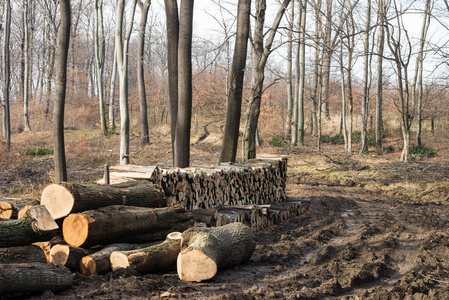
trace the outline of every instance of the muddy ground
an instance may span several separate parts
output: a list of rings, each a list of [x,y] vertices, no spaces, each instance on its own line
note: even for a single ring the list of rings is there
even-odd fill
[[[140,275],[128,270],[117,271],[101,276],[86,277],[78,273],[74,274],[74,285],[72,289],[57,293],[47,292],[27,298],[36,299],[287,299],[449,299],[449,169],[449,162],[441,157],[432,160],[418,161],[406,165],[399,163],[396,158],[352,155],[341,154],[341,152],[320,153],[310,150],[268,149],[267,153],[287,151],[289,156],[288,196],[297,197],[311,197],[311,206],[306,214],[279,225],[264,229],[256,233],[257,247],[250,261],[244,265],[219,271],[213,279],[200,283],[183,282],[178,279],[175,268],[156,274]]]

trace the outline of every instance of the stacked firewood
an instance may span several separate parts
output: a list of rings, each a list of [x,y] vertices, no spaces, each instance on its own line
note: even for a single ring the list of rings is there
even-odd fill
[[[158,166],[143,167],[139,166],[110,166],[110,172],[111,183],[129,180],[149,180],[162,187],[168,199],[168,206],[177,204],[184,208],[189,210],[203,208],[214,208],[220,205],[235,206],[241,206],[249,204],[266,204],[276,202],[284,202],[286,198],[287,156],[263,156],[249,161],[243,164],[223,163],[218,166],[197,166],[186,168],[165,168]]]

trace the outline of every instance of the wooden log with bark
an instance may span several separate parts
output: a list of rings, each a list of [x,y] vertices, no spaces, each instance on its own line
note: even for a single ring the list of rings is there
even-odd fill
[[[183,249],[179,255],[177,261],[177,271],[180,279],[186,281],[194,281],[199,282],[214,277],[218,269],[226,267],[235,266],[249,260],[255,248],[255,238],[252,229],[242,223],[238,222],[219,227],[211,228],[191,228],[183,233]]]
[[[46,256],[44,252],[39,246],[33,245],[24,245],[26,246],[8,247],[4,248],[0,248],[0,264],[26,263],[37,262],[43,263],[47,263]]]
[[[109,185],[105,186],[93,184],[85,184],[69,183],[51,184],[44,188],[41,198],[41,204],[45,205],[54,219],[60,219],[72,213],[81,212],[107,206],[116,205],[121,205],[145,207],[165,207],[167,204],[165,195],[160,187],[156,185],[146,181],[141,182],[137,181],[130,181],[116,185]]]
[[[58,263],[67,267],[72,271],[76,272],[80,269],[79,265],[82,258],[89,254],[91,251],[82,248],[69,245],[58,244],[52,247],[50,251],[50,262]]]
[[[57,232],[58,226],[44,206],[40,206],[35,206],[28,210],[23,218],[17,220],[13,220],[2,222],[0,222],[0,247],[9,247],[14,246],[29,245],[35,242],[50,240]]]
[[[88,255],[83,257],[79,263],[79,267],[80,273],[86,276],[90,276],[94,274],[105,274],[113,270],[111,268],[110,255],[115,251],[123,251],[137,249],[149,246],[148,244],[144,245],[140,244],[113,244],[106,247],[101,250]]]
[[[35,199],[10,198],[1,198],[0,201],[0,218],[7,219],[19,219],[18,215],[20,210],[28,205],[29,207],[39,205],[39,200]]]
[[[122,268],[132,267],[141,274],[152,273],[169,268],[176,265],[177,257],[181,250],[182,234],[179,232],[173,232],[168,234],[166,240],[162,243],[145,248],[128,251],[116,251],[111,254],[110,258],[112,270],[116,270]]]
[[[192,226],[192,214],[182,209],[168,208],[152,208],[125,206],[113,206],[105,207],[95,210],[91,210],[76,214],[71,214],[63,221],[63,235],[66,242],[71,245],[87,247],[100,244],[110,244],[116,242],[124,242],[127,240],[131,242],[145,238],[147,242],[162,239],[169,233],[173,231],[182,231]]]
[[[64,290],[72,287],[73,283],[73,279],[72,272],[67,268],[59,264],[36,262],[33,263],[0,264],[0,295],[18,294],[39,292],[48,290],[57,291]]]

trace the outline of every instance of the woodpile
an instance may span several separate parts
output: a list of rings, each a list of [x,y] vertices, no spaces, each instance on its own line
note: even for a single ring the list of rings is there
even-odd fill
[[[235,206],[240,206],[248,204],[263,204],[275,202],[284,202],[286,198],[287,156],[263,156],[249,161],[243,164],[223,163],[218,166],[197,166],[186,168],[164,168],[157,166],[144,167],[131,165],[110,167],[110,180],[111,184],[123,182],[129,180],[150,181],[162,187],[167,197],[169,206],[178,205],[189,210],[214,208],[220,205]]]

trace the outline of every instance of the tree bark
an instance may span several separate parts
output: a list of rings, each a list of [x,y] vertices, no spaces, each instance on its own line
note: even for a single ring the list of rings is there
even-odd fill
[[[63,234],[66,241],[69,245],[86,247],[106,243],[121,242],[124,240],[139,240],[146,238],[147,242],[158,239],[173,231],[179,230],[178,227],[185,229],[191,226],[192,215],[183,209],[165,208],[150,208],[118,206],[108,206],[96,210],[92,210],[77,214],[71,214],[63,221]]]
[[[361,144],[360,153],[363,154],[368,152],[367,128],[368,124],[368,113],[369,91],[369,56],[370,58],[369,49],[369,41],[370,27],[371,5],[371,0],[368,0],[367,3],[366,22],[364,42],[364,60],[363,83],[363,91],[361,107],[362,108],[361,135]]]
[[[292,139],[292,129],[294,100],[293,95],[293,79],[292,72],[293,66],[292,62],[293,62],[292,58],[293,48],[293,40],[294,18],[295,14],[294,12],[295,6],[293,1],[290,8],[290,16],[288,32],[288,39],[287,62],[287,110],[286,121],[284,138],[288,141],[291,140],[294,145],[295,143]]]
[[[18,220],[5,221],[0,223],[0,235],[2,238],[0,241],[0,247],[10,247],[15,246],[28,245],[35,242],[48,240],[55,235],[57,229],[59,228],[45,207],[44,205],[34,207],[27,211],[24,217]]]
[[[46,256],[44,252],[39,246],[33,245],[24,245],[24,246],[0,248],[0,264],[28,263],[37,262],[43,263],[47,263]]]
[[[110,84],[109,105],[108,117],[109,119],[109,126],[111,131],[114,132],[116,128],[115,119],[115,87],[117,71],[117,59],[115,47],[114,48],[114,55],[111,75]]]
[[[104,92],[103,83],[103,79],[105,56],[105,40],[103,18],[103,0],[95,0],[95,44],[94,42],[95,50],[95,57],[97,76],[97,83],[100,117],[101,130],[105,135],[107,132],[107,127],[106,118]]]
[[[151,2],[150,0],[146,0],[142,2],[138,0],[138,3],[141,10],[141,15],[139,27],[138,51],[137,58],[137,72],[138,84],[140,107],[140,119],[141,127],[140,146],[144,146],[149,144],[149,136],[148,119],[147,106],[145,85],[144,70],[144,59],[145,37],[145,32],[147,21],[149,9]]]
[[[248,260],[251,256],[255,248],[255,240],[253,231],[247,226],[242,223],[232,223],[224,226],[213,228],[191,228],[183,233],[183,250],[179,255],[177,261],[177,272],[181,280],[200,282],[214,277],[218,269],[238,265]]]
[[[305,32],[306,28],[307,4],[307,0],[301,0],[300,3],[301,22],[300,25],[300,40],[299,45],[300,51],[300,55],[299,62],[300,60],[298,76],[299,74],[299,83],[297,87],[298,101],[298,141],[299,145],[304,146],[304,139],[305,131],[304,133],[305,117],[304,111],[305,81],[306,76],[305,71],[305,64],[306,66],[305,57],[305,40],[306,36]]]
[[[176,265],[177,257],[181,250],[182,236],[181,232],[173,232],[168,234],[166,239],[163,243],[145,248],[127,251],[118,252],[118,251],[113,252],[110,257],[111,265],[113,271],[122,268],[132,267],[141,274],[152,273],[169,268]]]
[[[237,23],[237,34],[232,65],[231,74],[229,82],[229,87],[226,119],[225,128],[220,157],[220,162],[235,162],[236,158],[238,142],[241,111],[244,74],[246,66],[247,47],[250,27],[250,22],[249,18],[251,9],[251,0],[239,0]]]
[[[190,134],[191,126],[192,104],[192,45],[193,23],[193,12],[194,0],[182,0],[180,8],[179,25],[178,58],[178,104],[175,139],[174,166],[183,168],[190,166]]]
[[[172,146],[173,162],[175,159],[175,145],[176,127],[178,111],[178,54],[179,32],[179,27],[178,8],[176,0],[164,0],[166,17],[167,37],[167,52],[168,74],[168,85],[169,93],[170,113],[171,117],[170,126],[171,130]]]
[[[29,49],[30,45],[29,38],[29,9],[28,0],[23,0],[23,52],[24,75],[23,76],[23,119],[24,131],[26,132],[31,131],[29,115],[29,102],[30,90],[29,92],[30,84],[30,53]]]
[[[0,286],[0,294],[5,295],[19,293],[27,293],[44,291],[48,290],[57,291],[71,288],[73,284],[73,277],[71,271],[67,268],[59,264],[49,263],[19,263],[17,264],[0,264],[0,282],[3,282]]]
[[[71,14],[70,5],[70,0],[60,0],[60,12],[61,16],[58,47],[56,60],[57,64],[56,73],[56,85],[53,115],[53,132],[55,181],[57,183],[67,181],[67,172],[64,143],[64,110],[66,93],[67,59],[70,37]]]
[[[385,36],[385,31],[384,27],[385,21],[385,5],[384,0],[378,0],[378,13],[379,29],[378,44],[377,67],[377,84],[376,107],[376,125],[375,129],[376,141],[376,154],[380,155],[382,152],[382,129],[383,120],[382,116],[383,102],[383,59]]]
[[[163,207],[167,205],[165,194],[159,186],[146,182],[130,181],[119,185],[107,186],[87,184],[66,183],[58,184],[52,184],[43,189],[41,200],[41,204],[46,206],[48,210],[54,219],[59,219],[64,217],[71,213],[75,213],[107,206],[114,205],[121,205],[145,207]]]
[[[1,104],[2,104],[3,116],[3,135],[5,139],[6,145],[6,150],[9,151],[11,143],[10,111],[10,81],[11,77],[10,70],[10,39],[11,17],[11,9],[10,0],[4,0],[4,18],[3,49],[2,53],[3,67],[3,87],[2,85],[3,96]]]

